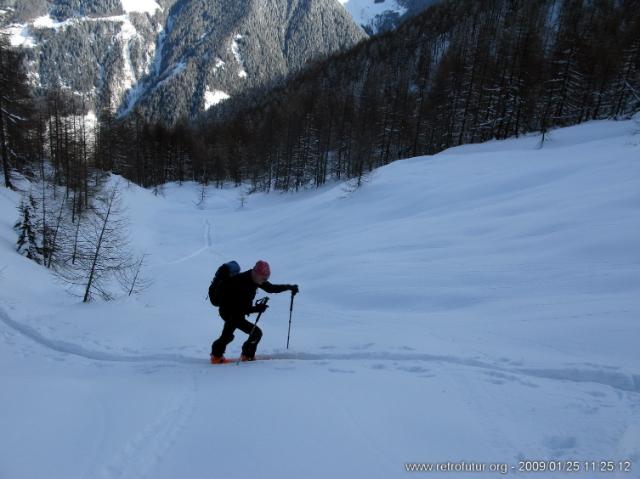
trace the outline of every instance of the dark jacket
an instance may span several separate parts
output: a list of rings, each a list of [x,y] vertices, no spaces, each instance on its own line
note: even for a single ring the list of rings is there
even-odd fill
[[[229,278],[222,283],[220,311],[221,315],[236,314],[248,315],[253,311],[253,303],[258,287],[268,293],[279,293],[290,289],[290,285],[275,285],[266,281],[261,285],[256,284],[251,277],[251,269]]]

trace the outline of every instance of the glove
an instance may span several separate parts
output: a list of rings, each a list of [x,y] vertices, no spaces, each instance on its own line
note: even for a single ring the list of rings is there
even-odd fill
[[[299,293],[299,289],[298,285],[289,285],[289,290],[295,295]]]
[[[268,307],[268,305],[266,304],[257,304],[254,306],[253,307],[251,312],[260,313],[264,313]]]

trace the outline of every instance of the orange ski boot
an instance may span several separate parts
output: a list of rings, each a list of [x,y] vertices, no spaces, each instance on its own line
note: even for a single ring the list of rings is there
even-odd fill
[[[217,356],[210,355],[210,360],[211,364],[223,364],[227,361],[224,356],[217,357]]]

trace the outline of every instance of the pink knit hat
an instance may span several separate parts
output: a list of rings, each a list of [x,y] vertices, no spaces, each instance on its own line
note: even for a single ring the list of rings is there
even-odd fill
[[[269,278],[271,273],[269,264],[265,261],[259,260],[255,265],[253,269],[254,272],[258,275],[266,279],[268,279]]]

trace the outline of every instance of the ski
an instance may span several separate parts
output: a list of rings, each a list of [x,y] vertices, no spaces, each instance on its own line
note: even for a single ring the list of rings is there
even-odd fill
[[[271,358],[273,357],[260,355],[255,357],[252,361],[239,361],[240,359],[239,357],[233,358],[226,358],[225,357],[224,362],[218,363],[210,363],[213,365],[221,365],[225,364],[241,362],[242,363],[248,363],[252,362],[266,360],[270,360],[274,358]]]

